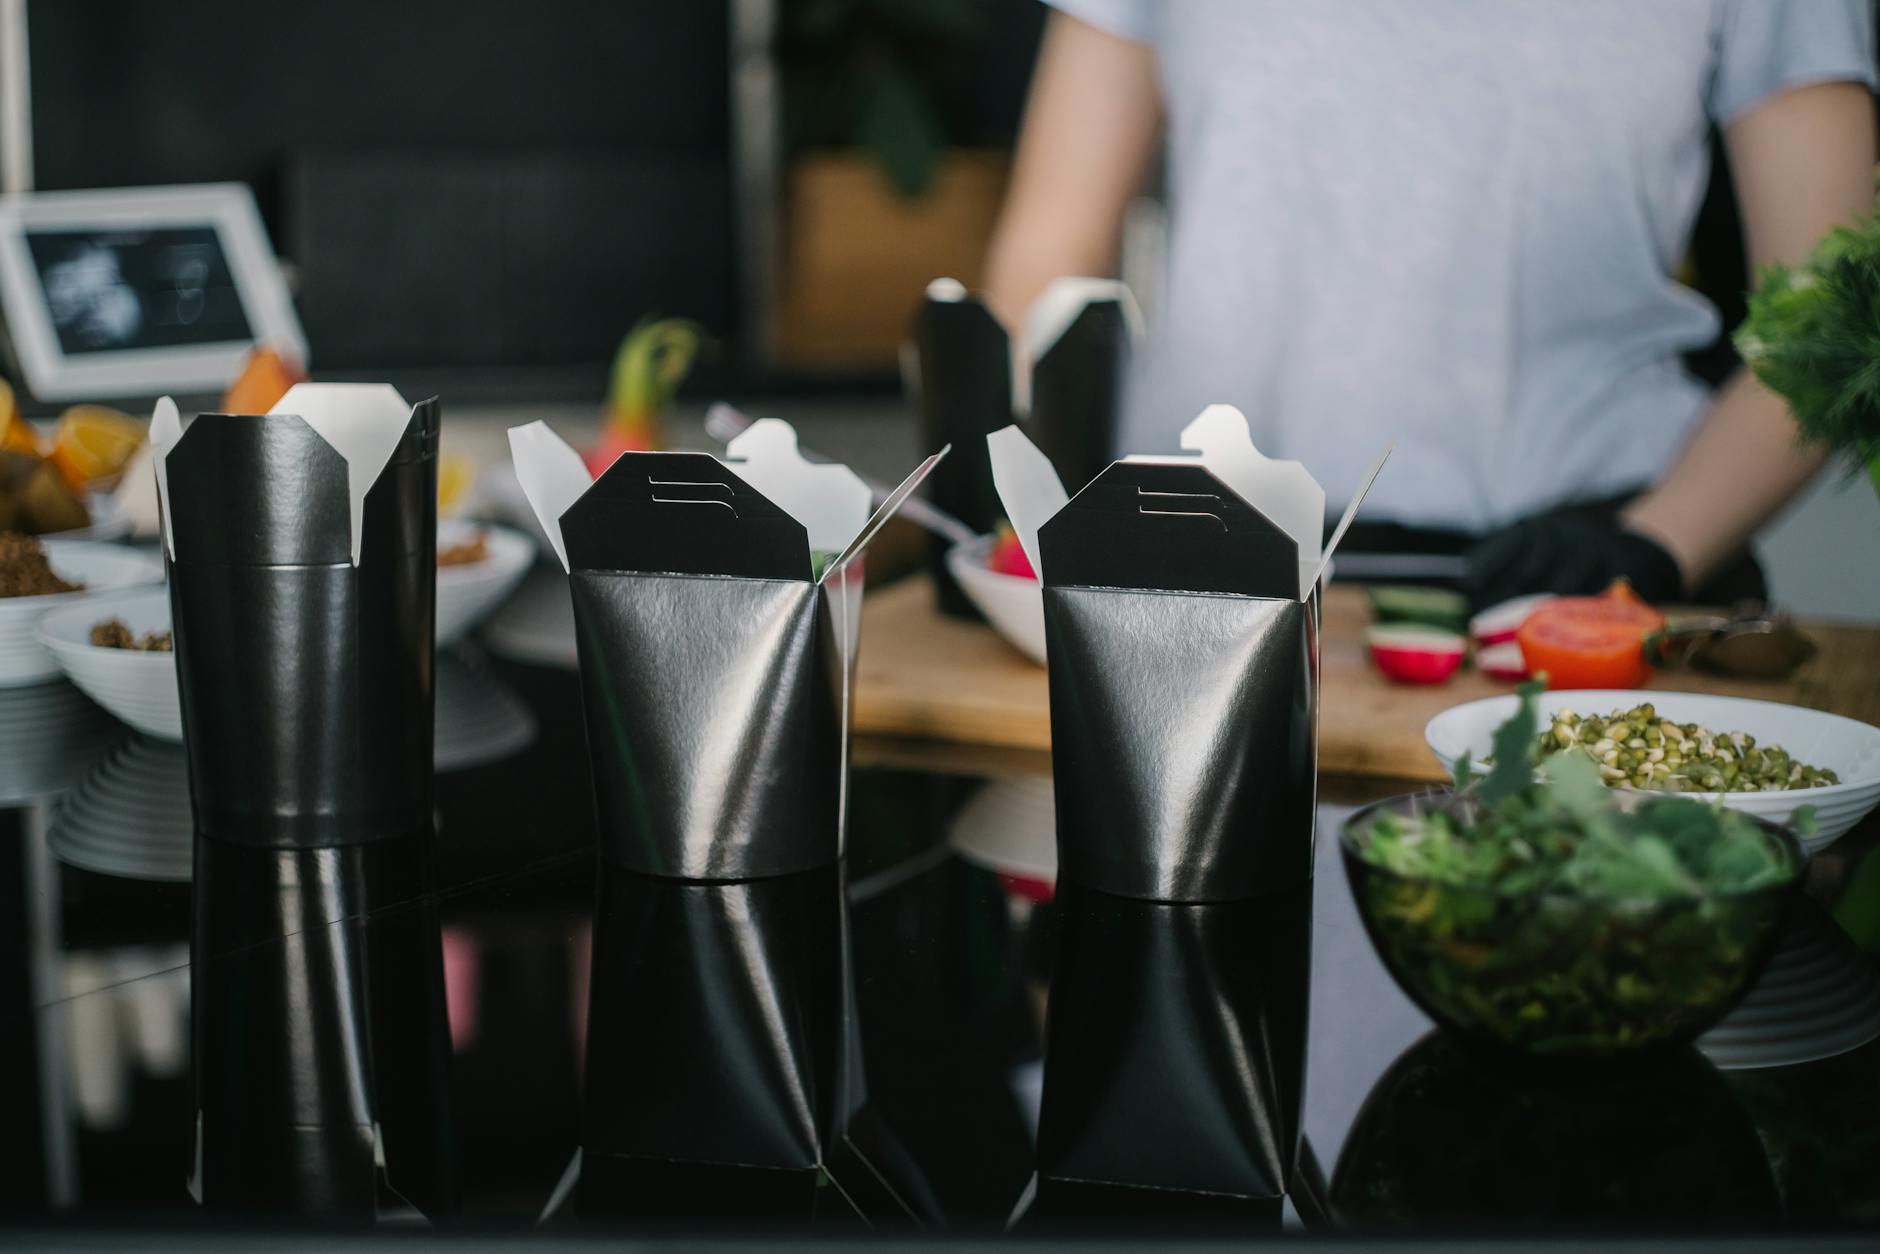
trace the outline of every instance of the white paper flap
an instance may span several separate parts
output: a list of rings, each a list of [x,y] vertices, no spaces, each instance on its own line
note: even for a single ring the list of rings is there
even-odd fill
[[[1015,424],[987,434],[987,444],[994,484],[1007,515],[1038,580],[1043,581],[1043,568],[1038,546],[1038,530],[1068,503],[1069,497],[1051,462]]]
[[[148,434],[149,445],[154,452],[156,477],[161,519],[162,540],[166,551],[172,561],[176,558],[167,479],[167,456],[181,438],[184,430],[177,405],[172,398],[165,396],[158,400],[152,414]]]
[[[1196,452],[1205,466],[1266,518],[1287,533],[1297,545],[1302,600],[1309,596],[1318,576],[1326,506],[1323,488],[1300,462],[1267,458],[1254,447],[1245,416],[1235,406],[1211,404],[1181,432],[1181,447]]]
[[[850,563],[868,544],[878,532],[902,507],[948,453],[951,446],[947,445],[927,458],[892,491],[845,548],[829,563],[822,576],[822,582],[827,582]]]
[[[1143,321],[1139,306],[1127,285],[1116,279],[1073,276],[1060,276],[1049,283],[1027,310],[1024,319],[1024,337],[1027,353],[1033,362],[1047,353],[1089,305],[1101,301],[1114,300],[1119,303],[1132,341],[1140,340],[1143,333]]]
[[[1361,505],[1389,457],[1394,450],[1394,443],[1385,448],[1370,465],[1332,534],[1325,546],[1318,574],[1314,578],[1314,584],[1331,561],[1333,554],[1356,516]]]
[[[805,527],[811,552],[839,553],[850,545],[868,521],[872,494],[866,483],[848,467],[834,463],[813,463],[801,456],[794,427],[779,418],[759,418],[727,444],[725,462],[738,476]]]
[[[414,409],[388,384],[304,383],[293,386],[268,413],[299,416],[347,462],[351,536],[351,561],[358,565],[363,539],[363,513],[366,496],[390,460],[409,425]]]
[[[137,449],[124,469],[118,486],[111,495],[117,512],[129,526],[133,535],[143,537],[160,535],[162,511],[159,507],[158,487],[156,473],[156,451],[147,439]]]
[[[586,493],[592,482],[589,472],[579,453],[552,431],[545,422],[539,420],[508,431],[513,466],[520,485],[565,571],[570,568],[560,523],[563,514]]]
[[[1021,335],[1014,337],[1011,352],[1013,411],[1020,419],[1030,416],[1032,395],[1032,370],[1038,359],[1045,355],[1092,302],[1115,299],[1120,305],[1132,343],[1143,337],[1143,321],[1139,306],[1129,288],[1121,280],[1075,276],[1060,276],[1049,283],[1025,312]]]

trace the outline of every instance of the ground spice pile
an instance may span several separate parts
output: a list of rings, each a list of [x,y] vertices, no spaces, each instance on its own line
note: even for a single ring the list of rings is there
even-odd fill
[[[36,538],[16,533],[0,532],[0,598],[36,596],[81,591],[84,585],[64,581],[52,571],[42,546]]]
[[[488,546],[486,534],[479,533],[467,541],[459,544],[440,547],[437,558],[437,564],[441,567],[472,564],[486,560],[488,556]]]
[[[173,637],[171,631],[153,632],[147,633],[140,638],[128,624],[116,617],[96,623],[90,630],[90,641],[93,646],[139,651],[173,652]]]

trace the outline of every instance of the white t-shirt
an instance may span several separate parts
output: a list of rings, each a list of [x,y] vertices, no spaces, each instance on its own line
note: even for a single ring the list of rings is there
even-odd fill
[[[1865,0],[1050,0],[1093,25],[1155,47],[1167,114],[1170,239],[1161,325],[1130,382],[1122,452],[1173,452],[1180,427],[1210,402],[1231,402],[1247,412],[1263,452],[1304,461],[1337,504],[1386,440],[1397,450],[1366,505],[1366,518],[1479,532],[1558,502],[1605,497],[1648,484],[1666,469],[1709,402],[1705,389],[1681,369],[1679,352],[1710,342],[1720,328],[1715,307],[1673,279],[1708,177],[1707,132],[1784,88],[1827,80],[1874,81],[1872,12]]]

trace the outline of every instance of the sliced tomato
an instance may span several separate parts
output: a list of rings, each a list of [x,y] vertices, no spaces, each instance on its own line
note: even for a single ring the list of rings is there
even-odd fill
[[[1623,579],[1598,597],[1559,597],[1536,610],[1521,625],[1515,634],[1530,674],[1546,674],[1550,689],[1627,688],[1640,686],[1651,672],[1642,650],[1645,636],[1664,627],[1665,617],[1643,602]]]
[[[997,540],[987,559],[987,567],[997,573],[1019,577],[1036,581],[1037,577],[1019,539],[1007,524],[1001,524]]]

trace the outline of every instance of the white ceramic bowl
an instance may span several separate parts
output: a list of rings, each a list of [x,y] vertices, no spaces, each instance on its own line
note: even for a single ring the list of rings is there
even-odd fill
[[[165,576],[162,559],[154,550],[146,552],[99,542],[47,539],[42,542],[53,571],[64,579],[86,585],[82,591],[48,596],[0,598],[0,687],[16,687],[55,678],[60,671],[53,657],[40,642],[35,631],[43,616],[66,607],[97,600],[101,595],[133,587],[160,584]]]
[[[174,654],[96,646],[90,640],[91,627],[107,618],[121,618],[136,635],[170,630],[171,608],[167,590],[103,596],[48,614],[39,624],[39,638],[66,676],[85,694],[123,722],[150,736],[180,743],[182,734]]]
[[[1693,722],[1719,732],[1745,732],[1762,744],[1778,744],[1798,760],[1835,771],[1841,784],[1817,788],[1755,793],[1682,793],[1676,795],[1716,802],[1785,826],[1800,806],[1814,806],[1817,831],[1800,841],[1811,854],[1840,837],[1880,802],[1880,729],[1848,718],[1796,706],[1733,697],[1654,690],[1564,690],[1542,693],[1538,701],[1544,716],[1568,707],[1584,715],[1602,715],[1650,700],[1663,717],[1675,722]],[[1492,732],[1517,709],[1518,697],[1508,694],[1456,706],[1436,716],[1426,726],[1426,742],[1447,771],[1466,749],[1476,761],[1491,753]]]
[[[467,542],[480,532],[486,539],[489,555],[481,562],[444,567],[438,569],[436,605],[436,644],[441,648],[457,642],[495,611],[506,600],[527,573],[537,551],[533,542],[521,533],[505,527],[459,520],[442,520],[438,527],[439,548]]]
[[[989,535],[953,546],[947,553],[947,569],[972,602],[1006,640],[1039,664],[1045,663],[1045,629],[1041,586],[1034,580],[989,570],[985,563],[997,538]]]

